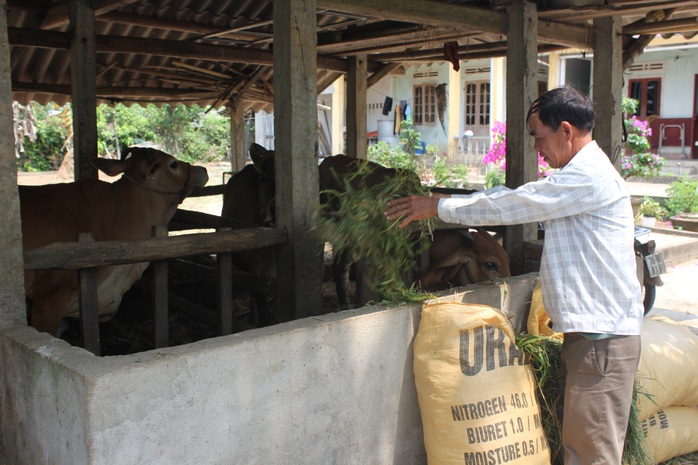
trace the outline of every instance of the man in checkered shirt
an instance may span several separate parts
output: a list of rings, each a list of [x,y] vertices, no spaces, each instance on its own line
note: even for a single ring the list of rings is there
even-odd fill
[[[633,385],[640,354],[640,339],[643,310],[640,284],[637,278],[633,245],[634,225],[631,205],[625,183],[608,158],[592,138],[594,115],[593,105],[587,96],[570,87],[560,87],[542,94],[530,107],[527,118],[528,127],[534,139],[534,147],[551,167],[559,170],[548,177],[513,189],[500,186],[467,196],[407,197],[391,202],[385,216],[390,220],[401,218],[400,226],[405,228],[411,221],[438,216],[443,221],[471,226],[508,225],[538,222],[545,222],[545,237],[540,273],[544,304],[556,331],[564,334],[561,358],[560,381],[562,432],[565,465],[620,465],[633,390]]]

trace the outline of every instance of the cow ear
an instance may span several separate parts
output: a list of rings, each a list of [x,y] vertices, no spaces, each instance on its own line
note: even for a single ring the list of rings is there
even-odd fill
[[[474,238],[472,233],[467,229],[457,229],[458,233],[464,237],[468,242],[470,244],[474,243]]]
[[[160,169],[162,165],[160,162],[157,162],[149,161],[145,167],[145,171],[146,179],[150,179],[155,176]]]
[[[123,161],[114,159],[100,158],[94,158],[89,162],[96,168],[109,176],[116,176],[122,174],[124,171],[124,165]]]
[[[266,157],[268,157],[272,152],[260,145],[255,143],[251,143],[249,151],[250,157],[253,163],[257,170],[261,172],[262,167],[262,163]]]

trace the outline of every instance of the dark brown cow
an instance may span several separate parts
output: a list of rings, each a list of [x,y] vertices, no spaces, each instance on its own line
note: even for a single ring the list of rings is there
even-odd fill
[[[255,226],[273,226],[275,221],[274,208],[275,182],[274,153],[257,144],[251,144],[250,149],[250,156],[253,163],[245,167],[230,178],[226,184],[221,215],[230,218]],[[276,278],[276,247],[267,247],[233,254],[234,263],[241,270],[260,276],[271,278]],[[252,302],[254,307],[250,312],[249,323],[255,326],[266,326],[273,323],[266,296],[260,293],[252,293]]]
[[[433,291],[485,281],[492,278],[510,276],[509,258],[502,246],[488,232],[479,230],[472,233],[466,229],[434,231],[433,239],[429,246],[425,270],[420,270],[418,264],[415,265],[415,279],[424,290]],[[320,171],[321,190],[345,192],[347,179],[352,189],[372,187],[400,174],[399,171],[369,161],[359,160],[342,155],[325,158],[319,167]],[[348,286],[351,258],[337,255],[333,263],[333,270],[339,303],[342,308],[349,308]],[[357,286],[356,305],[361,306],[372,300],[381,298],[370,289],[370,278],[359,276],[356,280]],[[420,181],[415,173],[406,177],[407,183]],[[338,198],[325,198],[324,201],[338,202]],[[447,192],[441,188],[433,190],[440,192]]]
[[[121,178],[112,183],[90,178],[82,179],[72,183],[54,184],[39,186],[19,186],[19,192],[24,252],[52,243],[76,241],[80,232],[92,232],[95,241],[147,239],[154,226],[167,224],[184,198],[196,188],[203,187],[208,180],[206,169],[188,164],[156,149],[131,147],[122,161],[95,157],[91,162],[95,167],[110,176],[122,174]],[[77,271],[36,270],[25,272],[25,290],[30,309],[30,323],[38,330],[55,334],[63,317],[79,315]],[[104,320],[113,316],[117,311],[123,295],[148,267],[146,263],[101,267],[97,269],[98,299],[100,318]]]

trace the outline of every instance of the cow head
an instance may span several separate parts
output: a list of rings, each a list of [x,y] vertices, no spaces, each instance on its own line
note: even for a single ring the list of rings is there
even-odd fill
[[[501,245],[486,231],[478,229],[472,232],[465,230],[438,230],[434,232],[433,240],[429,248],[429,265],[427,270],[422,272],[419,281],[423,289],[433,291],[447,288],[451,286],[461,286],[485,281],[495,278],[510,277],[510,268],[509,257]]]
[[[166,153],[153,148],[137,147],[130,147],[125,151],[121,160],[101,158],[92,158],[91,163],[101,171],[110,176],[116,176],[121,174],[123,178],[148,191],[166,195],[178,196],[180,203],[197,188],[203,187],[209,179],[205,168],[197,166],[181,161]]]

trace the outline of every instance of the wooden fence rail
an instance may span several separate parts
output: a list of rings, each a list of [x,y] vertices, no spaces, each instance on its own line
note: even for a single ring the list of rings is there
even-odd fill
[[[80,242],[54,243],[24,253],[24,270],[47,269],[78,270],[80,287],[80,308],[81,330],[85,348],[99,356],[100,352],[96,281],[95,273],[96,267],[147,262],[151,262],[156,272],[154,287],[154,334],[155,348],[168,346],[168,315],[167,260],[200,255],[217,255],[217,268],[204,274],[203,279],[210,278],[214,272],[218,285],[219,327],[221,334],[229,334],[232,330],[232,287],[246,287],[274,294],[275,285],[271,280],[246,273],[232,271],[231,253],[284,244],[287,240],[287,233],[283,229],[260,227],[198,212],[178,211],[172,222],[176,229],[214,229],[218,231],[168,236],[166,227],[157,227],[153,238],[137,240],[92,241],[88,235],[83,235]]]

